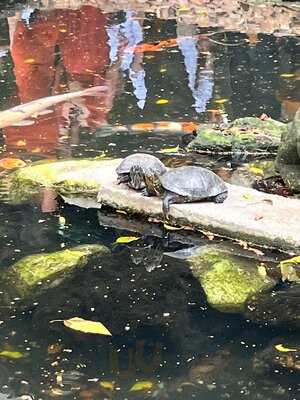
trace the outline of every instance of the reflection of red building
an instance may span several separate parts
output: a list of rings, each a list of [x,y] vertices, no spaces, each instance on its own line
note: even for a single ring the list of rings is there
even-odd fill
[[[75,90],[101,84],[106,83],[105,75],[109,60],[109,51],[105,26],[107,22],[104,14],[97,8],[90,6],[85,6],[78,10],[58,10],[45,14],[41,12],[36,16],[35,21],[28,26],[22,21],[18,21],[11,46],[11,52],[14,63],[14,71],[20,99],[22,103],[63,91]],[[67,123],[69,119],[66,113],[69,108],[61,104],[54,107],[52,113],[38,117],[33,125],[18,127],[5,128],[4,132],[6,139],[7,148],[10,152],[17,148],[23,148],[30,152],[55,155],[59,137],[66,134]],[[74,102],[81,111],[79,125],[83,126],[94,127],[100,126],[106,123],[107,113],[111,106],[111,101],[103,95],[98,97],[86,97]],[[108,94],[112,95],[114,91],[110,90]],[[60,54],[60,60],[57,56],[56,52]],[[63,71],[65,81],[62,82]],[[56,66],[55,59],[59,60]]]

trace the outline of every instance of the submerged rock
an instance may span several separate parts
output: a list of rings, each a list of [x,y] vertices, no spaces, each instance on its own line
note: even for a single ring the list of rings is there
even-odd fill
[[[250,297],[247,301],[245,309],[245,316],[252,321],[260,324],[277,326],[278,325],[300,328],[300,284],[296,284],[285,289],[256,294]]]
[[[33,297],[48,288],[56,286],[68,277],[76,269],[86,266],[92,256],[109,253],[109,249],[101,245],[88,244],[60,251],[49,253],[43,253],[31,255],[23,258],[11,266],[3,272],[1,277],[2,285],[7,289],[3,292],[7,294],[8,299],[18,296],[22,299],[29,296]]]
[[[220,153],[238,153],[245,152],[253,154],[274,154],[279,146],[281,135],[286,129],[286,124],[270,119],[264,120],[254,117],[240,118],[231,123],[224,126],[213,124],[209,124],[203,125],[198,129],[196,138],[190,142],[187,148],[190,151]]]
[[[12,173],[9,178],[10,194],[10,199],[12,203],[19,203],[30,200],[31,198],[39,193],[41,188],[50,188],[54,189],[60,194],[68,195],[79,194],[86,197],[91,196],[96,196],[103,179],[103,161],[100,159],[86,159],[82,160],[72,160],[52,162],[42,163],[38,162],[26,167],[20,169]]]
[[[287,130],[283,132],[280,145],[278,151],[276,159],[276,166],[284,180],[284,181],[288,188],[300,194],[300,110],[298,110],[293,121],[289,126]]]
[[[204,290],[209,304],[220,311],[227,312],[239,312],[243,311],[244,305],[249,295],[263,291],[263,290],[272,288],[276,282],[261,272],[260,267],[260,263],[256,260],[235,255],[228,250],[221,247],[208,245],[197,248],[189,254],[184,250],[186,253],[186,259],[190,265],[193,274],[199,281]]]

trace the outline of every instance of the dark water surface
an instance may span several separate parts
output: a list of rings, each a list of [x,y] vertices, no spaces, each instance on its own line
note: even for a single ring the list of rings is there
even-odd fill
[[[271,370],[269,374],[258,374],[253,367],[253,354],[271,343],[293,342],[297,337],[296,332],[252,324],[238,315],[216,312],[207,305],[202,289],[185,264],[165,256],[163,252],[209,242],[204,236],[172,232],[168,241],[160,228],[104,212],[84,211],[61,204],[54,213],[43,213],[38,205],[13,206],[2,202],[0,206],[0,268],[6,268],[26,255],[59,250],[82,244],[104,244],[112,250],[112,255],[92,260],[87,267],[37,298],[33,295],[24,308],[16,298],[11,308],[0,307],[0,399],[21,397],[43,399],[59,397],[85,399],[133,398],[239,400],[300,399],[299,368],[284,371]],[[137,151],[155,152],[182,144],[182,137],[204,121],[226,121],[240,117],[265,113],[278,120],[290,120],[299,105],[300,60],[299,37],[255,32],[248,34],[234,30],[225,32],[222,27],[204,28],[177,18],[161,19],[158,13],[129,10],[106,13],[92,5],[75,9],[20,7],[2,10],[0,22],[0,104],[1,110],[39,98],[98,85],[107,85],[107,94],[58,104],[48,113],[37,117],[32,125],[3,127],[0,142],[1,158],[17,157],[25,161],[88,157],[102,155],[117,157]],[[78,334],[50,321],[74,316],[101,321],[114,333],[112,337]],[[229,166],[232,160],[203,157],[188,159],[170,156],[169,164],[188,163]],[[115,241],[121,235],[137,235],[143,237],[132,244],[116,246]],[[1,357],[3,350],[23,352],[25,357],[18,359]],[[137,381],[145,381],[143,390],[130,390]],[[276,260],[280,255],[270,252],[269,256]],[[195,378],[200,364],[200,379]]]

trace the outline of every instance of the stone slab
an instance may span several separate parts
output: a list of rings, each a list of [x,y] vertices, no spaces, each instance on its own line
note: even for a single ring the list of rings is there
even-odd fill
[[[300,200],[262,193],[253,189],[228,184],[229,194],[225,202],[221,204],[208,202],[172,205],[170,211],[170,217],[173,224],[192,227],[196,230],[207,230],[217,234],[231,238],[245,240],[258,245],[265,245],[296,253],[300,251]],[[102,183],[98,196],[98,200],[91,198],[87,199],[83,197],[63,197],[67,203],[89,208],[101,208],[102,203],[116,209],[123,210],[131,213],[162,220],[162,203],[160,199],[155,197],[148,198],[135,191],[128,188],[124,185],[117,185],[115,168],[121,160],[115,160],[103,165]]]

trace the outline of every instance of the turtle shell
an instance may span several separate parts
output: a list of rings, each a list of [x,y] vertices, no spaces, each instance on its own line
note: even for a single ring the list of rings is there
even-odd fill
[[[203,199],[216,196],[221,193],[225,192],[228,190],[223,180],[213,172],[205,168],[194,166],[183,166],[170,170],[159,178],[164,189],[170,191],[179,195],[187,197],[191,200]]]
[[[152,155],[143,153],[138,153],[127,156],[120,164],[116,170],[117,174],[129,174],[132,167],[135,166],[141,166],[145,172],[148,170],[155,171],[160,174],[165,172],[166,168],[162,162],[156,157]]]

